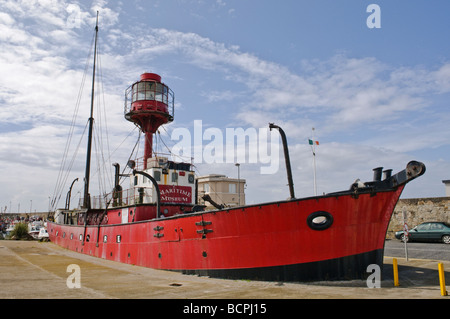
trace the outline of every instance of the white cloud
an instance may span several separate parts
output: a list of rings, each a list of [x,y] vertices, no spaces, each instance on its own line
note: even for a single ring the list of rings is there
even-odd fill
[[[251,54],[239,51],[237,47],[227,46],[192,33],[185,33],[163,29],[152,29],[147,37],[141,38],[140,46],[132,52],[141,56],[152,54],[153,60],[158,56],[174,54],[184,56],[187,62],[199,68],[223,73],[227,79],[239,82],[246,86],[249,102],[237,117],[242,118],[244,113],[253,125],[255,120],[249,114],[264,111],[287,121],[292,117],[292,111],[296,115],[314,116],[315,112],[325,113],[326,126],[334,130],[344,129],[356,125],[360,126],[399,119],[409,112],[426,108],[430,104],[423,96],[429,94],[445,93],[449,91],[449,64],[444,64],[436,70],[421,69],[418,77],[417,68],[394,68],[383,63],[374,58],[350,58],[344,55],[338,55],[327,61],[303,61],[303,73],[295,74],[283,66],[269,61],[265,61]],[[217,91],[212,93],[214,98],[231,96],[228,88],[221,93]]]
[[[4,76],[0,77],[0,124],[15,128],[11,132],[0,131],[0,162],[5,163],[14,159],[25,171],[39,165],[37,179],[52,173],[51,184],[62,152],[66,126],[71,120],[89,44],[81,35],[87,30],[66,25],[70,17],[79,9],[81,27],[93,26],[96,9],[101,9],[101,63],[106,92],[101,96],[112,115],[108,120],[109,131],[116,135],[111,150],[116,148],[134,126],[123,121],[123,90],[137,79],[142,69],[157,65],[166,69],[171,78],[177,80],[184,76],[185,84],[191,80],[170,65],[188,65],[197,71],[211,74],[221,84],[213,87],[208,82],[191,101],[182,96],[177,102],[183,109],[198,113],[200,119],[203,115],[195,105],[195,99],[202,99],[211,105],[210,112],[216,107],[225,103],[235,123],[227,122],[223,125],[261,128],[274,121],[288,133],[298,197],[312,192],[311,154],[306,142],[314,125],[325,143],[318,148],[318,165],[319,191],[338,191],[363,174],[371,175],[371,168],[385,164],[399,170],[417,151],[427,147],[430,139],[442,147],[448,145],[449,139],[446,118],[441,116],[439,109],[434,109],[434,118],[427,117],[424,124],[417,114],[424,115],[434,101],[433,97],[450,92],[450,64],[444,63],[432,69],[419,66],[399,67],[388,65],[374,58],[354,58],[339,54],[325,61],[314,60],[302,61],[302,70],[295,72],[283,65],[262,59],[235,46],[219,43],[195,33],[149,28],[119,28],[120,9],[111,10],[106,1],[97,1],[90,8],[74,7],[67,9],[72,3],[64,1],[16,1],[3,1],[0,5],[0,46],[0,71]],[[284,193],[285,184],[283,166],[279,170],[280,178],[259,175],[259,166],[247,166],[249,200],[279,199]],[[88,78],[79,113],[88,114],[90,80]],[[338,135],[342,132],[359,136],[358,142],[340,139]],[[261,186],[271,182],[279,193],[272,195]],[[377,131],[376,136],[364,134],[370,130]],[[14,179],[14,173],[3,176],[8,180]],[[177,126],[182,124],[184,119],[177,119]],[[83,119],[78,125],[83,129]]]
[[[12,26],[15,22],[14,18],[12,18],[9,14],[2,12],[0,12],[0,23],[6,25]]]

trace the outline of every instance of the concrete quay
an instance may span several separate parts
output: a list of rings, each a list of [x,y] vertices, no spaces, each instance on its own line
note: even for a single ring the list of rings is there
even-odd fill
[[[398,258],[400,287],[394,287],[391,257],[385,257],[381,288],[368,288],[366,282],[361,280],[332,282],[296,283],[286,283],[239,280],[228,280],[186,275],[174,272],[150,269],[101,259],[73,252],[62,248],[52,243],[43,243],[35,241],[22,241],[2,240],[0,244],[0,298],[5,299],[448,299],[450,296],[441,296],[438,272],[438,261],[423,259],[408,259]],[[68,269],[68,265],[76,265],[79,270],[80,288],[74,287],[76,271]],[[450,261],[444,261],[445,274],[448,284],[450,284]]]

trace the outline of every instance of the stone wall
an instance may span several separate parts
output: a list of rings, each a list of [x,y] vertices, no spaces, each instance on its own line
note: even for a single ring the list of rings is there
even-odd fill
[[[47,219],[47,218],[49,214],[48,212],[35,212],[33,213],[7,213],[0,216],[5,217],[9,217],[14,219],[17,217],[29,218],[29,217],[33,216],[37,216],[42,218],[43,219]]]
[[[450,223],[450,197],[437,197],[433,198],[423,198],[401,199],[398,202],[394,210],[390,223],[388,227],[387,238],[391,239],[394,238],[394,232],[403,229],[403,217],[402,212],[404,208],[407,213],[407,224],[410,229],[421,223],[429,221],[438,221]]]

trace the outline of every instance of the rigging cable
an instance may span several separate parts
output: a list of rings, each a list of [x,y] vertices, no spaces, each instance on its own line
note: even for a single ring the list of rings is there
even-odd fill
[[[94,141],[96,149],[97,167],[99,194],[103,194],[105,198],[107,185],[110,185],[112,190],[112,182],[110,178],[111,174],[107,172],[107,167],[111,167],[109,159],[110,159],[110,155],[105,158],[104,149],[105,151],[104,142],[106,138],[106,145],[108,154],[110,154],[109,139],[106,114],[106,107],[104,94],[103,81],[101,69],[101,59],[100,52],[97,56],[97,73],[99,74],[97,82],[102,94],[97,94],[97,114],[98,122],[96,122],[95,136]],[[101,104],[104,108],[100,107]]]
[[[67,163],[68,154],[76,125],[76,122],[80,106],[87,74],[89,65],[90,58],[92,54],[95,36],[95,34],[91,40],[91,44],[87,59],[86,60],[84,71],[82,78],[75,105],[74,113],[73,113],[69,130],[65,146],[62,157],[53,195],[53,198],[51,204],[51,209],[55,209],[57,206],[63,190],[67,181],[70,171],[73,166],[76,153],[77,153],[81,143],[81,139],[77,146],[74,155],[69,163]],[[83,137],[87,126],[86,125],[82,135]]]
[[[187,157],[192,165],[193,161],[193,157],[189,155],[190,156],[184,156],[184,153],[183,156],[176,154],[174,154],[170,148],[167,145],[164,141],[160,135],[160,140],[164,145],[168,151],[170,155],[174,157],[178,157],[179,159],[183,161],[184,161]],[[161,126],[167,134],[168,136],[169,134],[167,130],[166,130],[164,126]],[[158,132],[159,134],[159,131]]]

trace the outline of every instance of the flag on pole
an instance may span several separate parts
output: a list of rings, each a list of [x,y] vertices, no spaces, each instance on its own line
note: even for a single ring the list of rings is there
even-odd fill
[[[313,159],[314,177],[314,192],[315,196],[317,196],[317,192],[316,173],[316,158],[315,149],[315,145],[319,145],[319,141],[315,140],[314,137],[314,128],[312,128],[312,138],[308,139],[309,145],[311,146],[311,150],[313,155]]]

